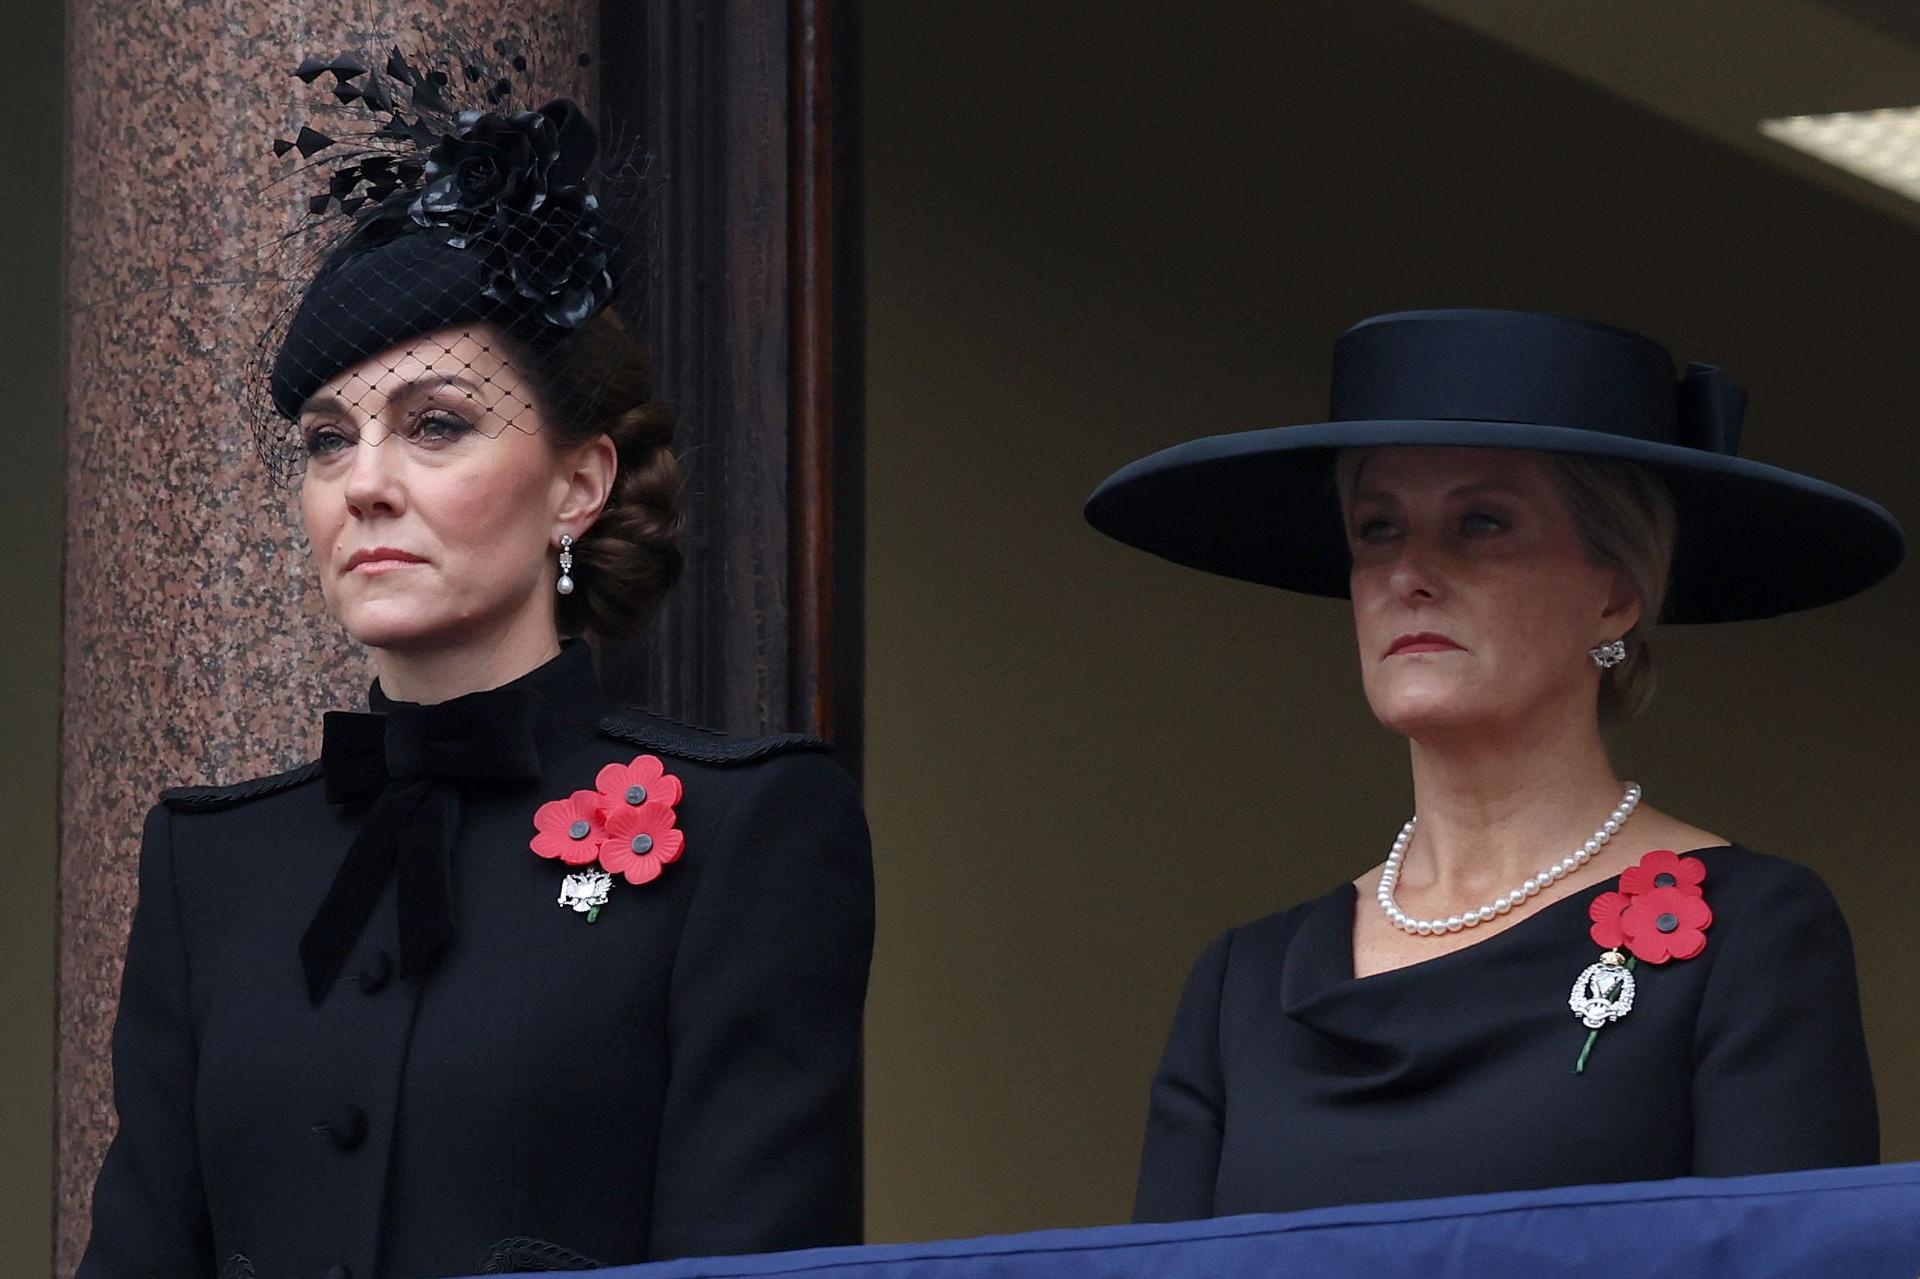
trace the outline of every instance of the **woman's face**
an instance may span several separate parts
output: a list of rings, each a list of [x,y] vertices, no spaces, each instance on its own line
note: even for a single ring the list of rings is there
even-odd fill
[[[1625,634],[1639,618],[1639,607],[1622,575],[1589,559],[1547,460],[1542,454],[1490,449],[1392,447],[1343,456],[1339,469],[1352,567],[1350,583],[1364,687],[1373,711],[1382,723],[1414,739],[1462,730],[1519,733],[1543,714],[1596,713],[1599,673],[1588,650]]]
[[[486,644],[522,627],[553,627],[555,565],[550,550],[563,532],[578,538],[600,508],[583,489],[575,450],[556,449],[543,429],[532,388],[506,359],[490,330],[457,328],[423,336],[340,373],[306,402],[299,421],[306,455],[300,502],[316,570],[329,608],[356,640],[374,648],[403,651]]]

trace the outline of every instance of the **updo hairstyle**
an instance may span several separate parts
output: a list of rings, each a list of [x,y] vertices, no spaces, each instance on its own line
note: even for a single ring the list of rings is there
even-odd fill
[[[557,625],[563,634],[589,633],[608,639],[638,635],[678,578],[682,563],[678,542],[685,521],[679,506],[685,477],[672,447],[675,420],[672,410],[655,398],[649,353],[609,308],[557,338],[532,344],[507,334],[510,359],[532,384],[543,420],[559,446],[583,443],[605,433],[617,452],[617,475],[599,520],[573,543],[575,591],[557,598]]]

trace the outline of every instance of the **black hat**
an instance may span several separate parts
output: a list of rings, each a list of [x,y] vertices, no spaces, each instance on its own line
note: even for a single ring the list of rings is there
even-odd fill
[[[1648,338],[1610,326],[1549,314],[1463,309],[1400,312],[1363,320],[1335,343],[1330,421],[1202,438],[1139,459],[1109,476],[1086,501],[1085,516],[1101,533],[1174,562],[1241,579],[1334,598],[1347,596],[1350,562],[1332,470],[1339,449],[1393,446],[1437,446],[1523,449],[1629,461],[1657,471],[1674,494],[1678,528],[1665,622],[1707,622],[1762,618],[1832,602],[1862,591],[1895,569],[1905,551],[1902,530],[1889,513],[1867,499],[1817,479],[1736,456],[1746,394],[1712,366],[1692,364],[1678,380],[1668,351]]]
[[[618,148],[604,155],[597,128],[574,101],[557,97],[534,109],[515,109],[516,81],[481,53],[414,60],[395,49],[380,67],[354,54],[308,59],[293,73],[309,83],[331,74],[334,115],[350,117],[355,127],[336,138],[311,126],[274,148],[282,157],[298,151],[307,172],[324,175],[324,187],[309,198],[302,232],[330,241],[313,270],[291,276],[296,293],[266,343],[270,366],[256,431],[271,465],[288,470],[286,427],[313,393],[347,368],[424,335],[463,324],[485,324],[535,348],[576,331],[611,303],[631,328],[645,310],[651,264],[646,251],[657,204],[647,156]],[[515,55],[512,68],[524,73],[527,59]]]

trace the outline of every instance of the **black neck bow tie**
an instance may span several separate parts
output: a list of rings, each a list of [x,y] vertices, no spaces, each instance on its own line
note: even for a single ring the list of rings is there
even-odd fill
[[[372,804],[321,906],[301,940],[300,952],[310,997],[316,1005],[326,997],[392,874],[398,876],[400,974],[405,978],[423,973],[452,938],[451,844],[459,826],[460,783],[532,781],[541,776],[534,729],[537,697],[525,687],[506,687],[431,706],[395,703],[387,713],[330,712],[325,716],[322,761],[327,799],[335,804]]]

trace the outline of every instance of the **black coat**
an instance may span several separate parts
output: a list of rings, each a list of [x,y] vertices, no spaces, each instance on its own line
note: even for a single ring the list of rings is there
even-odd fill
[[[451,860],[454,939],[419,978],[397,972],[398,893],[389,881],[330,993],[313,1003],[298,948],[368,807],[329,802],[319,764],[238,786],[170,791],[146,820],[139,893],[113,1045],[119,1127],[95,1188],[93,1232],[79,1279],[255,1273],[263,1279],[443,1276],[594,1261],[602,1264],[854,1242],[860,1239],[860,1035],[874,921],[868,836],[852,783],[810,738],[732,739],[603,705],[583,647],[573,647],[526,679],[538,694],[538,783],[463,784]],[[537,805],[593,786],[600,768],[654,754],[683,782],[684,855],[644,886],[618,882],[595,922],[557,903],[565,866],[530,851]]]
[[[1169,1220],[1577,1184],[1747,1174],[1878,1162],[1878,1127],[1848,931],[1831,893],[1811,870],[1737,846],[1697,851],[1707,870],[1703,896],[1713,913],[1704,951],[1690,960],[1638,965],[1632,1011],[1599,1031],[1582,1073],[1574,1071],[1589,1032],[1567,1003],[1574,981],[1601,952],[1590,936],[1589,904],[1612,883],[1566,897],[1483,942],[1410,966],[1355,980],[1351,951],[1357,894],[1351,883],[1292,910],[1231,931],[1206,951],[1189,981],[1154,1085],[1135,1211],[1136,1220]]]

